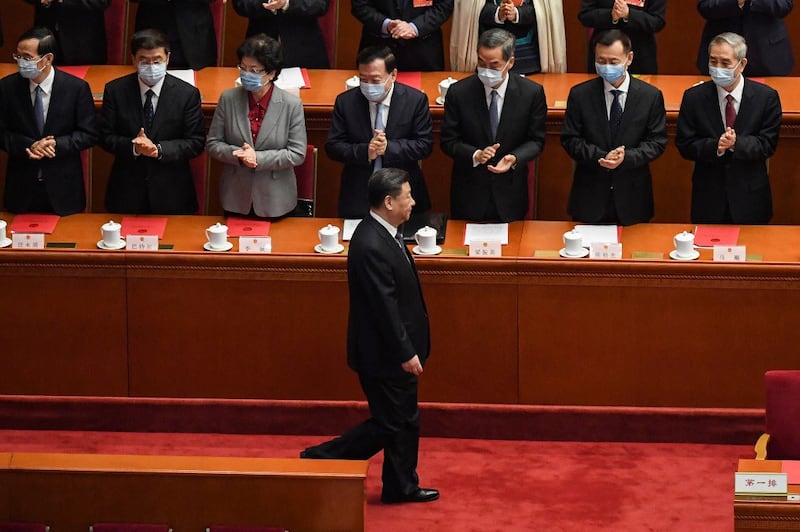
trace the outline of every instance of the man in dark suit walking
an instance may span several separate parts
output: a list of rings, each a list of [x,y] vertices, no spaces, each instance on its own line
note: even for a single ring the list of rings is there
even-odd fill
[[[423,92],[396,82],[397,72],[394,55],[386,46],[365,48],[358,54],[358,68],[361,87],[351,89],[337,96],[325,151],[331,159],[343,162],[339,200],[339,216],[346,218],[363,218],[369,211],[367,182],[373,171],[385,167],[399,168],[408,172],[416,201],[414,212],[426,212],[431,206],[423,174],[418,162],[431,155],[433,148],[432,122],[427,98]]]
[[[649,164],[663,153],[667,142],[664,100],[660,90],[631,76],[626,70],[633,58],[630,38],[618,29],[595,34],[594,45],[598,77],[575,86],[570,90],[561,136],[561,144],[575,163],[572,186],[569,198],[568,212],[574,220],[590,223],[603,223],[629,225],[649,221],[654,213],[652,182]]]
[[[84,211],[86,203],[81,152],[95,144],[98,136],[92,95],[88,83],[53,67],[56,42],[51,32],[45,28],[35,28],[24,33],[19,39],[14,57],[17,62],[19,71],[0,80],[0,147],[8,153],[4,201],[6,209],[15,213],[42,212],[66,215]]]
[[[710,41],[716,36],[725,32],[732,32],[742,36],[748,44],[748,76],[789,76],[794,67],[794,58],[790,37],[784,19],[793,10],[793,0],[697,0],[697,9],[706,21],[703,31],[697,57],[697,68],[703,74],[708,74],[709,58],[708,53]]]
[[[58,65],[94,65],[105,64],[107,59],[107,46],[105,22],[105,12],[112,0],[24,0],[35,7],[34,25],[47,27],[54,35],[59,47]]]
[[[692,223],[767,224],[772,216],[772,199],[766,160],[775,153],[782,117],[782,110],[778,93],[772,88],[744,77],[742,72],[749,63],[747,57],[747,44],[741,36],[733,33],[724,33],[713,38],[709,47],[709,68],[713,82],[695,86],[685,91],[678,116],[676,144],[683,157],[694,162],[691,213]]]
[[[545,139],[546,98],[542,86],[525,78],[508,74],[514,63],[515,36],[504,30],[495,28],[486,31],[480,36],[477,51],[479,72],[450,86],[445,102],[445,113],[441,135],[441,148],[453,161],[451,188],[451,210],[453,218],[475,221],[496,221],[509,222],[522,219],[528,208],[528,163],[538,156],[542,150]]]
[[[444,51],[441,27],[453,13],[454,0],[352,0],[351,14],[363,24],[359,51],[369,46],[384,45],[391,48],[397,59],[397,66],[400,71],[444,71]]]
[[[171,54],[170,63],[173,68],[190,68],[196,70],[217,64],[217,41],[210,4],[215,0],[130,0],[139,4],[136,17],[135,28],[136,32],[146,29],[156,29],[167,35]]]
[[[156,30],[144,30],[134,34],[131,40],[132,60],[138,72],[110,81],[105,88],[102,111],[101,145],[107,151],[115,155],[106,193],[106,208],[111,212],[145,214],[194,214],[198,207],[189,161],[201,153],[204,147],[205,135],[199,92],[195,87],[166,73],[170,55],[168,41],[164,34]]]
[[[419,436],[418,381],[430,351],[430,337],[428,316],[413,258],[402,241],[398,227],[409,219],[414,202],[407,172],[399,169],[383,168],[372,175],[368,182],[370,211],[354,231],[348,253],[348,281],[350,306],[347,343],[348,365],[358,373],[361,386],[368,400],[371,418],[339,437],[302,451],[301,458],[331,459],[367,459],[384,450],[382,503],[431,502],[439,497],[438,490],[420,488],[416,469],[418,457]]]

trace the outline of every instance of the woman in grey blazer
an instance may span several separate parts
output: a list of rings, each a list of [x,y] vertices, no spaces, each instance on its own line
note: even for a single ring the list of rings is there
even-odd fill
[[[267,218],[278,218],[293,211],[298,201],[294,168],[304,162],[307,142],[303,109],[301,100],[273,85],[282,67],[282,55],[279,43],[266,35],[260,34],[247,38],[237,51],[242,86],[229,89],[222,93],[209,130],[206,149],[210,156],[224,163],[220,181],[220,196],[222,207],[228,215],[246,215]]]

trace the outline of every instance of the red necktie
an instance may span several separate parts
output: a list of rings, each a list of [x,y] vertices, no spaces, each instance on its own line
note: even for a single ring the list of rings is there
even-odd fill
[[[733,102],[734,99],[732,95],[728,94],[726,97],[727,101],[725,109],[725,116],[726,128],[733,128],[736,120],[736,111]]]

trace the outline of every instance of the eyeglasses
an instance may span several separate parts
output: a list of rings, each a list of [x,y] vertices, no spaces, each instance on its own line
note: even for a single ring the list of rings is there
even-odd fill
[[[244,65],[240,64],[236,67],[241,71],[243,71],[256,74],[264,74],[267,72],[265,68],[252,67],[248,67]]]
[[[138,65],[143,66],[147,66],[151,65],[155,66],[160,65],[166,63],[166,60],[162,59],[156,59],[150,60],[146,59],[142,59],[138,61]]]
[[[12,53],[12,58],[15,62],[19,62],[21,60],[31,61],[35,61],[37,62],[41,60],[43,56],[33,57],[23,56],[16,53]]]

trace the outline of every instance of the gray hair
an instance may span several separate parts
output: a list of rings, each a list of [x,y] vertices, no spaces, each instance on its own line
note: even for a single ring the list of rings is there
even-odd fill
[[[740,61],[746,57],[747,53],[747,45],[745,40],[741,35],[731,32],[725,32],[714,37],[709,44],[709,54],[710,56],[711,47],[726,44],[730,45],[733,49],[736,56]]]
[[[515,37],[509,32],[503,29],[497,28],[493,28],[484,32],[479,36],[478,49],[483,48],[492,49],[502,47],[502,51],[503,59],[507,61],[514,55],[515,49]]]

